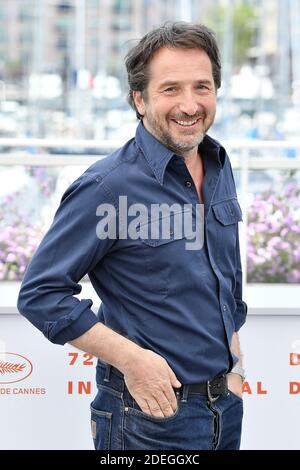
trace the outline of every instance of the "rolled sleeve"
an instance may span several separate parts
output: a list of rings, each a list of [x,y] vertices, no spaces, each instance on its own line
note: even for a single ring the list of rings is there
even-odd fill
[[[64,344],[82,335],[99,321],[91,309],[92,300],[88,299],[80,300],[73,296],[81,292],[80,280],[95,267],[109,250],[115,241],[111,238],[101,239],[97,236],[96,229],[99,219],[96,214],[97,208],[101,203],[110,204],[117,210],[113,196],[101,178],[85,173],[69,187],[63,196],[51,226],[40,244],[26,271],[19,295],[17,305],[20,313],[24,316],[35,326],[52,342],[58,344]]]
[[[235,285],[234,296],[236,304],[236,309],[234,315],[235,331],[238,331],[243,325],[245,323],[248,309],[247,305],[242,299],[242,270],[240,254],[239,238],[238,227],[237,229],[237,233],[236,256],[236,274]]]

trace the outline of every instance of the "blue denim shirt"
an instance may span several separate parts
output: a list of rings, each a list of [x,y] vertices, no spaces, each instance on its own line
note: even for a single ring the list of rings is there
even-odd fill
[[[191,204],[194,208],[199,202],[194,183],[182,157],[177,156],[158,141],[139,123],[135,137],[118,150],[94,164],[69,187],[63,196],[52,225],[42,241],[26,271],[18,300],[19,311],[54,343],[63,344],[80,336],[99,321],[142,346],[156,352],[165,358],[181,382],[186,384],[205,381],[230,370],[237,358],[230,353],[231,336],[245,323],[247,307],[242,298],[242,276],[239,248],[238,223],[242,218],[229,159],[223,147],[207,135],[200,146],[205,172],[203,185],[205,238],[203,247],[196,250],[187,250],[185,237],[127,239],[120,236],[122,221],[116,224],[116,238],[101,239],[95,231],[98,222],[97,207],[101,204],[111,204],[119,214],[119,196],[126,195],[128,205],[141,203],[148,207],[152,204]],[[79,300],[75,297],[81,290],[80,281],[86,273],[102,302],[97,317],[91,309],[92,300]]]

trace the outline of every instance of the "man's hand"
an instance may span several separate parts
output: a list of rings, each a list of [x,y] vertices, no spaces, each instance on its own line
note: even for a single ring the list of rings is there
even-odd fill
[[[243,382],[241,377],[239,374],[230,372],[230,373],[227,374],[228,388],[231,392],[241,398],[243,397],[242,394],[242,390]]]
[[[182,385],[177,379],[174,373],[164,358],[150,350],[140,349],[138,355],[131,361],[127,365],[123,372],[126,385],[130,393],[136,401],[144,413],[157,417],[167,417],[173,415],[177,408],[177,402],[173,387],[178,388]]]
[[[171,416],[177,410],[177,401],[173,388],[178,388],[182,385],[177,379],[174,373],[164,358],[157,354],[149,350],[143,348],[112,330],[99,322],[92,327],[80,337],[69,342],[74,346],[99,358],[115,367],[123,373],[126,385],[130,393],[143,411],[147,414],[159,417],[164,417]]]

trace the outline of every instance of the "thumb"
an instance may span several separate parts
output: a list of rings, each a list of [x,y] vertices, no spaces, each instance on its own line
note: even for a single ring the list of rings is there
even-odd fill
[[[180,388],[182,385],[172,370],[170,370],[170,375],[171,383],[174,388]]]

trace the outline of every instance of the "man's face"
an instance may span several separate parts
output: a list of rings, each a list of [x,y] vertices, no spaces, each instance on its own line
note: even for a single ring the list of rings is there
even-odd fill
[[[179,155],[189,152],[197,147],[212,124],[214,120],[216,109],[216,92],[213,79],[211,62],[207,54],[199,49],[184,49],[163,47],[156,52],[150,63],[150,78],[144,99],[139,91],[133,93],[135,103],[139,112],[143,117],[143,122],[148,131],[152,134],[162,143]]]

